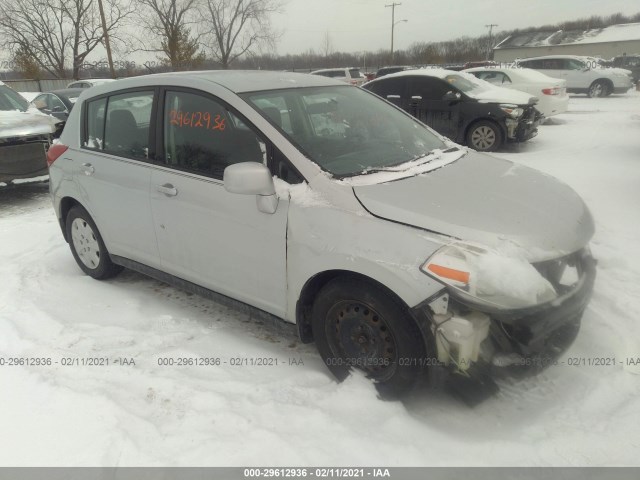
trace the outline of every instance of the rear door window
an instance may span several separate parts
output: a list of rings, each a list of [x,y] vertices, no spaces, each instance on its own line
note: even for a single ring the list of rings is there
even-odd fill
[[[86,131],[83,140],[83,147],[101,150],[113,154],[135,159],[148,159],[151,115],[154,99],[154,91],[135,91],[110,96],[87,102],[86,109]]]

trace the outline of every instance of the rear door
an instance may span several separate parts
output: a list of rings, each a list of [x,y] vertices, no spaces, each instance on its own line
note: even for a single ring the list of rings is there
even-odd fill
[[[459,93],[457,89],[438,78],[422,76],[409,77],[408,90],[409,112],[417,118],[431,127],[439,133],[455,140],[457,135],[460,118],[460,101],[454,102],[444,100],[444,96],[449,92]]]
[[[149,186],[151,174],[150,147],[153,143],[153,131],[150,127],[156,94],[152,87],[125,91],[94,98],[83,103],[83,121],[81,147],[74,159],[75,178],[82,196],[81,202],[89,211],[104,239],[110,253],[121,256],[155,267],[159,267],[159,257],[149,202]]]
[[[166,88],[161,91],[163,106],[157,115],[160,156],[151,176],[151,202],[162,267],[168,273],[249,304],[279,316],[284,316],[286,308],[286,235],[288,200],[281,197],[275,213],[267,214],[256,209],[256,196],[228,193],[223,186],[223,171],[229,165],[242,162],[267,162],[268,143],[250,124],[222,100],[204,92],[179,88]]]

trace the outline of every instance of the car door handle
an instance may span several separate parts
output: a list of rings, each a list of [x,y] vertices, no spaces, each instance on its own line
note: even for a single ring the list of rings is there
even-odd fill
[[[82,163],[82,168],[85,174],[85,175],[89,176],[93,174],[95,172],[95,168],[89,163]]]
[[[171,184],[167,183],[163,185],[157,185],[157,190],[167,196],[175,196],[178,194],[178,190]]]

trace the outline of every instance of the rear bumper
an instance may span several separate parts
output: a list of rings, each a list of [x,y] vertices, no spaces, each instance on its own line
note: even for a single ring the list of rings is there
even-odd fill
[[[4,146],[0,146],[0,181],[5,182],[9,182],[16,179],[29,178],[48,174],[46,159],[46,149],[49,143],[41,142],[34,142]]]

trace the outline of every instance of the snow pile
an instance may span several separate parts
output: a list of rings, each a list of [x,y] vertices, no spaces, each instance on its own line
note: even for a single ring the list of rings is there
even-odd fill
[[[514,306],[532,305],[551,300],[555,297],[555,288],[522,256],[505,255],[494,251],[489,251],[480,255],[471,257],[471,264],[476,275],[477,283],[476,293],[485,296],[499,296],[513,302]]]

